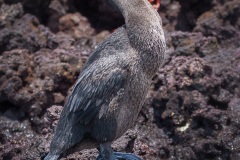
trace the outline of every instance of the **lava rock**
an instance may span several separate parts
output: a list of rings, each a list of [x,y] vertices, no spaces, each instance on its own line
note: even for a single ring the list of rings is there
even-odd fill
[[[155,76],[145,103],[140,113],[135,127],[113,144],[115,151],[131,152],[145,159],[226,159],[235,160],[240,158],[239,139],[239,133],[240,65],[240,41],[239,0],[188,1],[178,0],[163,0],[159,11],[161,15],[167,43],[167,58]],[[116,28],[124,23],[122,16],[104,0],[83,0],[79,1],[67,0],[0,0],[0,120],[0,159],[42,159],[48,151],[51,139],[64,102],[79,74],[91,51]],[[95,159],[98,153],[96,149],[72,153],[71,155],[67,155],[62,159]]]

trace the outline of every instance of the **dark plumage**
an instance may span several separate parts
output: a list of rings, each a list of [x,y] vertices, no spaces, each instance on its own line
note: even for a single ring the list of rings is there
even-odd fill
[[[161,19],[157,13],[147,0],[111,0],[112,4],[124,15],[126,25],[119,28],[97,47],[85,65],[64,107],[50,147],[50,151],[45,160],[51,160],[58,159],[61,154],[73,147],[80,149],[96,147],[99,147],[100,155],[97,159],[115,159],[119,157],[124,157],[127,159],[139,159],[131,154],[113,153],[110,143],[121,136],[128,129],[133,125],[142,106],[151,82],[151,79],[154,75],[159,67],[164,56],[165,48],[165,41],[161,23]]]

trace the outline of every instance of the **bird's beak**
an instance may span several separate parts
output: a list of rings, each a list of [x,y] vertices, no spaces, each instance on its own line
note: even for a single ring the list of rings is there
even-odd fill
[[[153,6],[157,11],[160,7],[160,0],[148,0]]]

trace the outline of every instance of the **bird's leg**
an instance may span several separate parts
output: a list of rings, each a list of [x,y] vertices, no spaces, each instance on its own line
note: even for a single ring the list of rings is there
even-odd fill
[[[111,147],[111,143],[103,143],[105,144],[100,144],[98,149],[100,153],[96,160],[140,160],[142,159],[134,155],[129,153],[113,152],[112,148]]]
[[[116,160],[115,155],[114,157],[113,151],[111,147],[111,143],[109,142],[105,143],[100,144],[98,149],[100,153],[96,160]]]

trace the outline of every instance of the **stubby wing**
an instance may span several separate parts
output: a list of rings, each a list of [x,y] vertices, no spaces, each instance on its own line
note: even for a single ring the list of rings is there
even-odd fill
[[[75,117],[75,123],[88,124],[98,113],[100,118],[106,113],[109,107],[109,104],[114,97],[117,96],[117,92],[123,87],[126,77],[127,76],[125,71],[120,69],[116,69],[109,71],[106,75],[106,72],[102,73],[101,71],[96,72],[93,70],[87,72],[83,72],[80,76],[69,98],[67,103],[68,111],[74,114],[68,114]],[[101,109],[101,114],[100,112]]]

